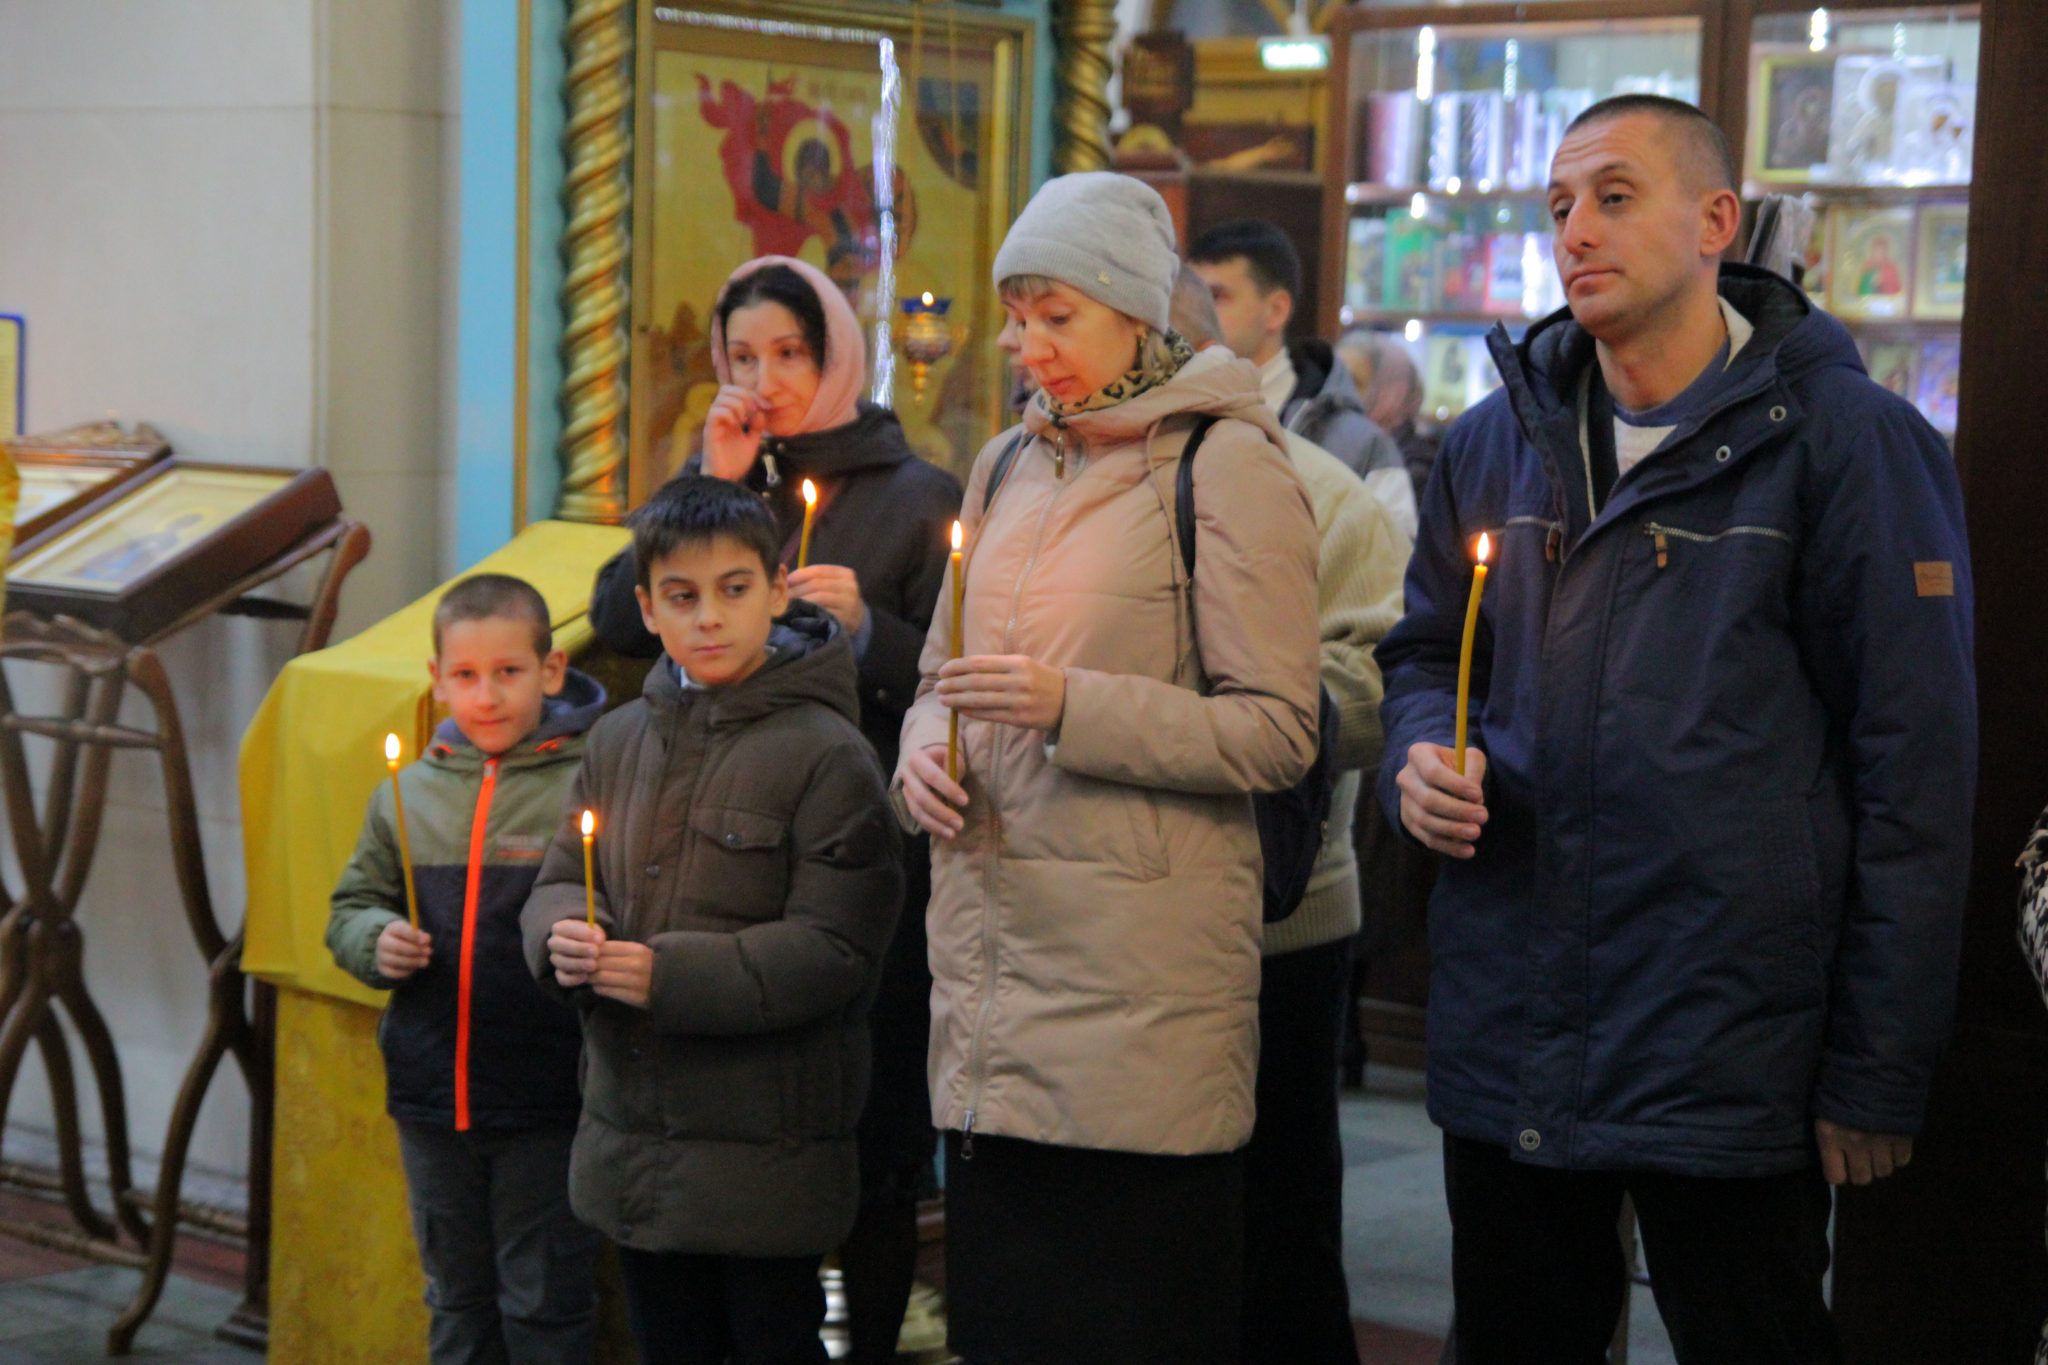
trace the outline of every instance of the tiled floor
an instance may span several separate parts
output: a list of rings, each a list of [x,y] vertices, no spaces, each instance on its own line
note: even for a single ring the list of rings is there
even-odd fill
[[[1345,1096],[1341,1118],[1346,1156],[1345,1251],[1363,1365],[1436,1365],[1450,1315],[1449,1267],[1450,1231],[1444,1210],[1438,1133],[1423,1112],[1418,1076],[1374,1067],[1366,1093]],[[0,1365],[101,1360],[107,1328],[136,1291],[137,1271],[102,1266],[0,1236]],[[190,1236],[161,1304],[137,1341],[135,1360],[191,1365],[254,1365],[260,1356],[214,1341],[212,1333],[237,1305],[240,1265],[232,1251]],[[1633,1307],[1629,1365],[1669,1365],[1674,1357],[1646,1291],[1637,1290]],[[0,1192],[0,1214],[63,1221],[61,1210],[19,1194]]]

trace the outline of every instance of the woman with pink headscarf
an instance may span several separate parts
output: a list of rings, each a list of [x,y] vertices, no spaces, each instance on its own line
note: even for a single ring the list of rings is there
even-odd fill
[[[767,256],[748,262],[731,275],[712,310],[711,348],[720,390],[706,418],[701,452],[686,469],[728,479],[758,491],[776,514],[792,595],[826,609],[852,638],[858,660],[861,726],[887,773],[895,768],[903,716],[920,683],[919,657],[948,561],[950,528],[963,499],[957,479],[913,453],[893,412],[862,400],[867,358],[861,328],[843,292],[823,272],[793,257]],[[874,1075],[858,1132],[862,1190],[860,1215],[841,1253],[855,1363],[893,1361],[916,1253],[916,1197],[935,1146],[925,1076],[931,984],[923,919],[930,886],[929,848],[921,837],[905,843],[905,900],[871,1017]],[[630,548],[602,569],[591,600],[591,619],[598,638],[617,654],[653,658],[662,650],[640,615]],[[804,513],[800,486],[808,477],[820,493],[807,567],[794,568]]]

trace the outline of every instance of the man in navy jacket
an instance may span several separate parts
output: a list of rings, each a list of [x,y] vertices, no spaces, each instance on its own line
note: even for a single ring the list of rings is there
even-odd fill
[[[1636,1204],[1655,1292],[1681,1362],[1820,1362],[1840,1351],[1822,1296],[1831,1183],[1866,1183],[1906,1164],[1951,1015],[1977,751],[1969,572],[1960,492],[1950,452],[1915,410],[1868,379],[1846,330],[1773,274],[1719,262],[1739,226],[1732,167],[1722,135],[1693,107],[1644,95],[1596,104],[1574,123],[1557,153],[1548,195],[1568,309],[1492,346],[1506,385],[1452,427],[1424,500],[1404,619],[1380,647],[1388,755],[1379,794],[1400,828],[1447,859],[1430,909],[1429,1106],[1445,1135],[1459,1363],[1603,1361],[1625,1285],[1615,1223],[1624,1192]],[[1461,630],[1480,532],[1497,545],[1476,640],[1467,774],[1450,761]]]

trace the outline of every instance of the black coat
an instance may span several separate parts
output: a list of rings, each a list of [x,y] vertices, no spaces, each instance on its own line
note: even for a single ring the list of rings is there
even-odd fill
[[[814,521],[810,562],[848,567],[857,573],[873,630],[858,664],[859,724],[886,775],[895,771],[903,719],[920,681],[919,659],[950,554],[950,531],[964,496],[957,478],[913,453],[894,412],[863,402],[856,420],[843,426],[786,439],[769,437],[745,484],[766,496],[784,536],[783,562],[794,567],[803,516],[801,482],[808,477],[818,484],[819,506]],[[929,1006],[930,977],[925,953],[924,912],[929,895],[929,853],[922,836],[906,845],[906,898],[876,1011],[922,1019]],[[646,630],[636,601],[633,553],[628,549],[603,566],[593,592],[589,614],[598,639],[616,654],[652,658],[662,653],[658,638]]]

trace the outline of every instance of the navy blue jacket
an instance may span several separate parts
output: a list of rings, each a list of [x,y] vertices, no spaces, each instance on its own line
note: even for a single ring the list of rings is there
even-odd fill
[[[1489,818],[1472,860],[1446,860],[1430,907],[1429,1106],[1438,1125],[1544,1166],[1734,1176],[1792,1171],[1812,1162],[1815,1117],[1879,1133],[1914,1134],[1952,1014],[1977,748],[1969,570],[1959,482],[1947,447],[1912,407],[1868,379],[1846,330],[1774,275],[1730,265],[1721,293],[1757,327],[1712,404],[1622,478],[1593,517],[1576,404],[1595,343],[1564,311],[1538,324],[1517,347],[1498,329],[1491,345],[1506,385],[1451,428],[1425,496],[1404,619],[1379,648],[1389,755],[1418,742],[1451,743],[1460,634],[1472,573],[1470,539],[1487,529],[1500,545],[1486,588],[1474,664],[1471,743],[1486,753]],[[1379,794],[1398,828],[1397,762],[1388,763]]]

